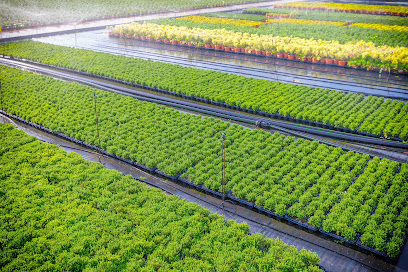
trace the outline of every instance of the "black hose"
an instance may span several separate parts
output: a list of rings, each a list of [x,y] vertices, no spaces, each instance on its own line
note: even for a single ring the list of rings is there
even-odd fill
[[[408,149],[408,144],[400,142],[385,140],[378,139],[360,135],[356,135],[345,133],[331,131],[315,128],[313,128],[313,132],[311,132],[311,129],[304,126],[298,125],[294,125],[282,122],[271,121],[267,121],[259,120],[257,124],[259,126],[262,128],[268,128],[281,127],[298,131],[312,134],[323,137],[349,141],[362,143],[367,144],[380,145],[397,148],[404,149]]]

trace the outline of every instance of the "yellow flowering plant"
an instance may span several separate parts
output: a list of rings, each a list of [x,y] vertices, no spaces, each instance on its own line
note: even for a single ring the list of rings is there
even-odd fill
[[[197,43],[211,43],[215,45],[242,47],[253,50],[264,50],[270,53],[277,52],[317,58],[330,58],[347,61],[360,58],[369,55],[372,63],[380,63],[384,64],[388,63],[392,69],[407,68],[408,60],[408,47],[377,46],[371,42],[359,41],[342,44],[337,41],[327,41],[310,39],[306,39],[295,37],[284,37],[269,35],[263,35],[244,33],[223,29],[210,29],[192,28],[164,25],[159,25],[151,23],[138,23],[134,22],[129,24],[117,26],[113,28],[112,33],[121,32],[130,33],[134,36],[140,36],[144,35],[161,39],[165,38],[189,41]]]

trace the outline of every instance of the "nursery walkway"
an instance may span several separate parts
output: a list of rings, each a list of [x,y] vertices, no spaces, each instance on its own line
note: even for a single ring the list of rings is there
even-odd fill
[[[128,23],[135,21],[148,20],[163,18],[168,18],[193,15],[214,12],[220,12],[255,7],[269,6],[277,3],[281,3],[301,1],[302,0],[282,0],[278,1],[274,1],[251,3],[233,5],[229,6],[209,8],[204,8],[182,11],[176,12],[178,11],[147,15],[135,16],[113,19],[105,19],[88,22],[75,22],[67,24],[30,28],[26,28],[14,30],[7,30],[0,32],[0,42],[5,41],[21,39],[27,39],[41,36],[76,32],[77,31],[84,31],[104,28],[107,26]]]

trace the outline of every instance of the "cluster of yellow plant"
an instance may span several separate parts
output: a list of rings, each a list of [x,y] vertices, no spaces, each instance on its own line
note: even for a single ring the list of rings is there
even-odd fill
[[[357,26],[355,27],[366,28],[370,28],[380,30],[391,31],[404,32],[408,32],[408,26],[390,25],[375,24],[367,23],[357,23],[349,25],[352,27]]]
[[[280,13],[266,13],[266,16],[269,17],[276,17],[285,18],[290,17],[290,14]]]
[[[189,16],[177,18],[177,19],[182,20],[187,20],[200,23],[214,23],[227,24],[239,26],[254,26],[259,25],[262,23],[258,21],[245,20],[237,19],[220,18],[214,17],[196,16],[192,15],[194,16]]]
[[[356,59],[361,57],[392,64],[392,68],[397,68],[399,64],[408,65],[408,48],[404,47],[376,46],[371,42],[360,41],[341,44],[337,41],[328,41],[309,39],[305,39],[294,37],[282,37],[270,35],[261,35],[229,31],[222,29],[204,29],[152,24],[147,22],[141,23],[134,22],[129,24],[121,25],[115,27],[111,32],[135,36],[149,36],[158,39],[165,39],[198,43],[229,46],[239,48],[246,48],[252,50],[264,50],[271,53],[284,53],[298,55],[302,57],[325,58],[344,60]]]
[[[235,19],[219,18],[215,17],[195,16],[188,16],[184,17],[176,18],[180,20],[185,20],[202,23],[213,23],[228,24],[240,26],[256,26],[261,24],[264,22],[248,20]],[[288,23],[297,24],[320,25],[331,25],[342,26],[346,24],[343,22],[322,21],[316,20],[298,19],[288,18],[284,18],[282,19],[270,19],[265,22],[270,23]],[[277,14],[281,16],[283,14]]]
[[[295,3],[290,3],[279,5],[279,7],[290,8],[323,8],[343,10],[358,10],[379,11],[397,13],[408,13],[408,7],[404,6],[377,5],[354,4],[335,3],[307,2],[297,2]]]
[[[271,19],[266,22],[271,23],[287,23],[298,24],[317,25],[328,25],[343,26],[347,23],[343,22],[325,21],[316,20],[300,19],[287,18],[283,18],[285,19]]]

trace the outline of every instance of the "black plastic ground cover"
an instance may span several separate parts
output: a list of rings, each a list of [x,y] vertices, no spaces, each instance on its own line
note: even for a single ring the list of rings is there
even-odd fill
[[[105,80],[130,86],[148,90],[199,102],[244,112],[265,117],[294,122],[316,127],[312,128],[293,124],[268,120],[264,120],[254,117],[248,116],[244,116],[238,113],[211,108],[205,108],[201,106],[203,110],[216,112],[219,114],[224,114],[224,118],[242,118],[240,121],[253,123],[266,128],[269,126],[277,126],[298,131],[306,132],[315,135],[349,141],[407,149],[408,149],[408,144],[402,142],[405,140],[394,137],[389,137],[389,140],[383,139],[379,140],[384,135],[377,135],[347,128],[330,125],[314,121],[299,119],[293,117],[277,114],[273,114],[256,110],[244,108],[227,104],[223,102],[219,102],[199,97],[186,95],[170,91],[135,83],[132,83],[104,76],[91,74],[84,72],[52,65],[45,64],[28,60],[10,58],[10,59],[31,64],[60,70],[81,75]],[[176,103],[199,108],[201,105],[193,104],[188,104],[188,102],[183,102],[179,100],[172,100],[169,98],[160,97],[160,100]],[[110,88],[120,89],[125,92],[127,91],[118,86],[106,86],[108,85],[97,81],[97,85],[103,85]],[[139,92],[138,95],[149,97],[153,99],[158,99],[159,97]],[[318,128],[323,128],[340,132],[341,133],[335,133],[319,129]]]
[[[119,160],[135,167],[141,170],[182,185],[210,195],[219,198],[224,197],[222,193],[205,187],[205,186],[196,184],[186,179],[181,178],[181,173],[174,176],[167,175],[156,168],[150,168],[131,160],[122,158],[116,155],[110,153],[103,149],[82,141],[78,140],[59,132],[55,132],[48,128],[36,123],[24,119],[16,115],[11,114],[0,109],[0,113],[8,117],[19,121],[23,123],[45,132],[98,152],[103,155],[109,157]],[[358,235],[355,241],[350,241],[341,236],[332,233],[326,232],[321,228],[317,228],[306,223],[301,222],[296,219],[291,218],[287,215],[280,215],[275,212],[256,205],[254,203],[235,197],[230,191],[225,194],[225,199],[231,201],[249,209],[258,211],[259,213],[264,214],[277,220],[286,222],[290,225],[294,225],[301,229],[305,230],[311,233],[318,231],[324,235],[331,238],[335,241],[337,240],[345,242],[345,245],[349,247],[353,245],[357,246],[362,252],[369,252],[380,258],[390,261],[394,261],[398,260],[398,257],[391,257],[384,253],[367,246],[360,244]],[[404,246],[406,241],[406,236],[404,240]]]

